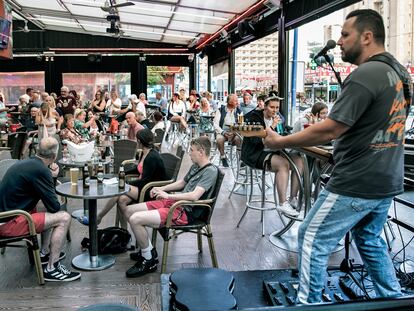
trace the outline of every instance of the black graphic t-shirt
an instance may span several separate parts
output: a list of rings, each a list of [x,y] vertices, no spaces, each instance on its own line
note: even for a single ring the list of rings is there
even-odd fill
[[[335,167],[331,178],[327,186],[327,190],[341,195],[371,199],[378,199],[394,196],[403,192],[404,162],[404,134],[406,115],[406,108],[401,81],[395,70],[385,63],[377,61],[370,61],[362,64],[348,76],[344,83],[343,90],[329,115],[330,119],[343,123],[350,126],[349,130],[335,141],[334,148]]]

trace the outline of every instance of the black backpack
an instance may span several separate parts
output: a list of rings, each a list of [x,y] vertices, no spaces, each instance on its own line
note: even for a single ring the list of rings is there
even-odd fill
[[[116,227],[109,227],[104,229],[100,229],[97,231],[98,239],[98,254],[117,254],[122,253],[127,251],[127,246],[131,239],[131,236],[128,231],[122,228]],[[82,247],[86,248],[90,248],[90,242],[89,238],[84,238],[81,243]]]

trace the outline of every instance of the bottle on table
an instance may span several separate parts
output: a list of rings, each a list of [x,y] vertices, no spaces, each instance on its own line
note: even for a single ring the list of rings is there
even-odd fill
[[[88,189],[89,187],[89,172],[88,165],[86,162],[83,169],[83,176],[82,174],[83,183],[83,187],[84,189]]]
[[[99,163],[99,162],[101,155],[98,147],[96,145],[93,155],[93,163],[95,164]]]
[[[70,157],[67,145],[63,145],[62,156],[63,161],[66,162],[70,159]]]
[[[111,160],[110,147],[108,146],[106,146],[105,151],[105,161],[109,161]]]
[[[98,184],[101,184],[103,182],[104,176],[103,164],[101,163],[99,163],[97,171],[97,178]]]
[[[121,165],[119,172],[118,178],[119,180],[119,189],[124,189],[125,187],[125,173],[123,165]]]

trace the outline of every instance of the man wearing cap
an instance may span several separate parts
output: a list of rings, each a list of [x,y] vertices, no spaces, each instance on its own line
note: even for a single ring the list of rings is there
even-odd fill
[[[265,151],[262,139],[258,137],[244,137],[241,150],[241,158],[244,163],[256,169],[264,169],[266,164],[270,165],[268,169],[274,172],[276,176],[276,190],[278,194],[279,204],[276,208],[281,212],[287,215],[295,217],[299,214],[288,200],[286,196],[288,186],[290,166],[288,160],[279,155],[277,151]],[[246,122],[253,122],[261,125],[265,128],[270,128],[275,131],[283,125],[283,121],[279,112],[281,97],[271,96],[264,101],[264,110],[253,110],[244,117]],[[292,174],[291,191],[291,199],[296,197],[298,190],[298,182],[296,175]],[[294,161],[299,169],[303,166],[301,161]]]
[[[136,116],[134,112],[130,111],[131,112],[127,112],[126,116],[126,120],[128,124],[129,128],[128,126],[127,138],[130,140],[136,140],[136,135],[138,131],[144,129],[144,127],[140,124],[137,121]]]

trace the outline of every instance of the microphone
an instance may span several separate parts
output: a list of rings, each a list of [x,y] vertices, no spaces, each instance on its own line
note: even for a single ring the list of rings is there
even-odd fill
[[[321,51],[320,51],[312,58],[315,60],[322,56],[323,56],[331,49],[335,48],[336,46],[336,42],[333,40],[328,40],[328,41]]]

